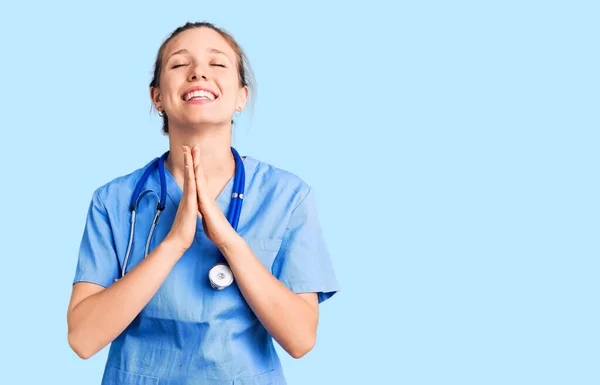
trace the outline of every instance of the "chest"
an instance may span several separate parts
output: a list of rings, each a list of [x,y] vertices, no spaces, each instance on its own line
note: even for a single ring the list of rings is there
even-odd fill
[[[233,317],[250,320],[255,317],[248,306],[235,282],[224,290],[213,290],[208,278],[209,271],[221,258],[220,250],[207,238],[202,228],[201,221],[198,217],[195,239],[191,246],[172,269],[156,293],[140,314],[143,317],[199,323],[211,323]],[[256,211],[252,216],[248,214],[240,220],[238,232],[249,246],[255,256],[266,269],[270,271],[282,243],[282,229],[277,229],[260,211]],[[152,230],[153,206],[138,210],[134,240],[127,268],[127,272],[143,260],[148,236]],[[163,212],[150,240],[149,251],[154,250],[164,239],[170,231],[176,212],[173,208],[167,208]]]

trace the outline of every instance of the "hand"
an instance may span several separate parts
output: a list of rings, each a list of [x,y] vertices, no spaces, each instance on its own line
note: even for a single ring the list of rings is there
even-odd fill
[[[183,193],[172,227],[165,240],[171,242],[183,253],[190,247],[193,242],[196,231],[197,218],[198,214],[198,203],[193,159],[191,151],[189,147],[183,145],[184,161],[184,178]]]
[[[208,238],[220,249],[226,245],[228,241],[232,240],[237,234],[227,219],[223,214],[220,208],[214,199],[211,199],[207,193],[206,180],[200,161],[200,148],[195,145],[192,149],[192,155],[194,167],[197,199],[197,206],[199,209],[202,220],[204,231]]]

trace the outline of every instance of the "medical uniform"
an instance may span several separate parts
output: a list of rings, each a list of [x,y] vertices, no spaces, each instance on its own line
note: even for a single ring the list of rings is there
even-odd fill
[[[221,291],[211,288],[207,273],[221,257],[220,251],[206,236],[199,218],[194,242],[174,267],[155,295],[135,319],[111,344],[102,381],[102,385],[197,385],[277,385],[286,383],[271,337],[245,301],[236,283]],[[245,190],[238,232],[243,237],[259,260],[274,276],[295,293],[317,292],[320,303],[332,296],[339,288],[318,220],[315,193],[300,177],[247,156],[243,162],[245,170]],[[74,282],[90,282],[107,287],[122,275],[120,271],[129,241],[130,219],[129,206],[134,187],[149,164],[131,174],[118,178],[94,191],[79,252]],[[127,267],[128,272],[143,260],[147,237],[151,228],[158,199],[155,194],[146,194],[138,207],[133,245]],[[150,244],[151,252],[170,231],[183,191],[166,169],[167,202]],[[225,215],[231,201],[233,176],[216,200]],[[160,194],[159,171],[154,170],[143,188]]]

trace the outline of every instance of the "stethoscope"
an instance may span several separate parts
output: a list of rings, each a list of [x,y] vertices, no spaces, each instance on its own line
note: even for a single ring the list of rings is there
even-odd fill
[[[149,249],[153,234],[162,212],[165,208],[167,189],[165,173],[165,161],[169,154],[169,150],[159,158],[153,161],[144,172],[141,178],[134,189],[129,208],[131,215],[129,240],[125,257],[121,271],[121,279],[125,274],[127,265],[130,254],[133,241],[136,217],[136,213],[140,200],[148,193],[153,193],[158,196],[154,191],[148,190],[142,191],[143,186],[153,171],[157,169],[159,174],[161,191],[154,218],[146,243],[144,258],[148,255]],[[245,172],[243,162],[237,151],[231,147],[235,162],[235,174],[233,183],[232,198],[229,208],[227,218],[232,227],[237,231],[243,201],[245,180]],[[212,287],[217,290],[224,289],[232,284],[234,280],[233,273],[222,255],[220,259],[210,270],[208,275],[209,281]]]

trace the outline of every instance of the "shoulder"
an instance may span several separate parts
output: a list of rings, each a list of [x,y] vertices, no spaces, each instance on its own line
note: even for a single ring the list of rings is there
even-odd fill
[[[138,168],[126,174],[118,176],[96,188],[93,194],[93,199],[99,201],[102,205],[106,205],[116,201],[125,202],[129,205],[129,198],[133,192],[138,181],[141,179],[142,175],[147,168],[155,159]]]
[[[279,199],[283,198],[289,201],[293,206],[297,206],[311,191],[311,186],[300,176],[290,171],[260,160],[254,158],[249,156],[247,159],[254,164],[255,169],[253,175],[253,184],[263,190],[263,194],[276,195]]]

